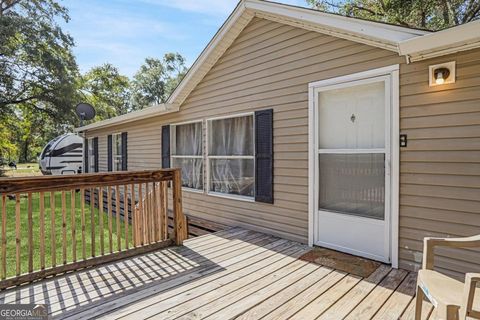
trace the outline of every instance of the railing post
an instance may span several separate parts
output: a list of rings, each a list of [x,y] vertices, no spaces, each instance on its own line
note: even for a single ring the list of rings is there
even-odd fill
[[[182,245],[184,240],[187,238],[187,227],[185,221],[185,217],[183,213],[182,202],[182,190],[181,173],[181,169],[174,169],[173,174],[173,209],[174,231],[174,240],[176,245]]]

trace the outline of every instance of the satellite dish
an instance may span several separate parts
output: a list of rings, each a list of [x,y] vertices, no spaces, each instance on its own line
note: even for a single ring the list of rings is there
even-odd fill
[[[86,120],[90,120],[94,118],[96,114],[95,110],[92,105],[91,105],[87,103],[80,103],[76,106],[75,111],[77,115],[80,119],[81,121],[80,126],[83,126],[83,121]]]

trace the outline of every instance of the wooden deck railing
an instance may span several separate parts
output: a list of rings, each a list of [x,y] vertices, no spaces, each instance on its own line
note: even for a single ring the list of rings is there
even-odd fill
[[[80,269],[162,248],[173,244],[180,245],[187,236],[185,221],[182,209],[181,176],[179,169],[163,169],[165,170],[86,174],[80,175],[19,178],[0,178],[1,213],[0,289],[32,281],[61,273]],[[172,182],[173,231],[168,234],[168,181]]]

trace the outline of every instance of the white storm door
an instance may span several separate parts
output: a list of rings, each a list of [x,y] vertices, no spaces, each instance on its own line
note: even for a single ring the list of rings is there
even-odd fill
[[[390,262],[390,177],[389,165],[390,161],[390,76],[377,77],[325,86],[314,89],[316,129],[315,200],[316,215],[315,219],[316,229],[314,240],[315,244],[360,256],[385,262]]]

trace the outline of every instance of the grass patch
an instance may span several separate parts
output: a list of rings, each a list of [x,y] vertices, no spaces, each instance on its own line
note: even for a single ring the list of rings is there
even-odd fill
[[[52,253],[52,211],[50,205],[50,193],[45,193],[45,264],[46,268],[52,267],[52,254],[55,254],[57,266],[63,264],[63,246],[62,215],[62,206],[61,191],[54,194],[55,200],[55,208],[54,212],[55,222],[54,228],[55,236],[55,245]],[[7,277],[16,275],[16,229],[15,200],[7,200],[7,217],[6,221],[7,255],[6,261],[7,269]],[[95,255],[99,256],[101,251],[99,213],[98,209],[94,208],[93,212],[94,220],[91,219],[91,206],[85,202],[85,253],[87,258],[92,256],[92,241],[91,232],[93,224],[95,233]],[[40,247],[40,198],[38,193],[33,193],[32,197],[33,251],[33,270],[39,270],[41,266]],[[21,211],[21,272],[25,274],[28,270],[28,202],[27,196],[22,196],[20,201]],[[75,212],[74,216],[76,227],[76,256],[78,261],[83,259],[82,244],[82,222],[80,192],[75,192]],[[66,192],[66,241],[67,263],[73,261],[72,218],[71,211],[71,192]],[[104,254],[110,253],[109,242],[108,215],[103,213]],[[117,251],[117,234],[116,217],[112,216],[112,235],[113,251]],[[122,249],[125,249],[125,223],[120,221],[120,231]],[[132,247],[132,235],[130,226],[129,231],[129,246]]]
[[[33,176],[37,176],[42,175],[39,168],[39,164],[37,163],[20,163],[22,164],[17,164],[17,169],[11,169],[7,166],[3,166],[4,173],[6,177],[18,177]]]

